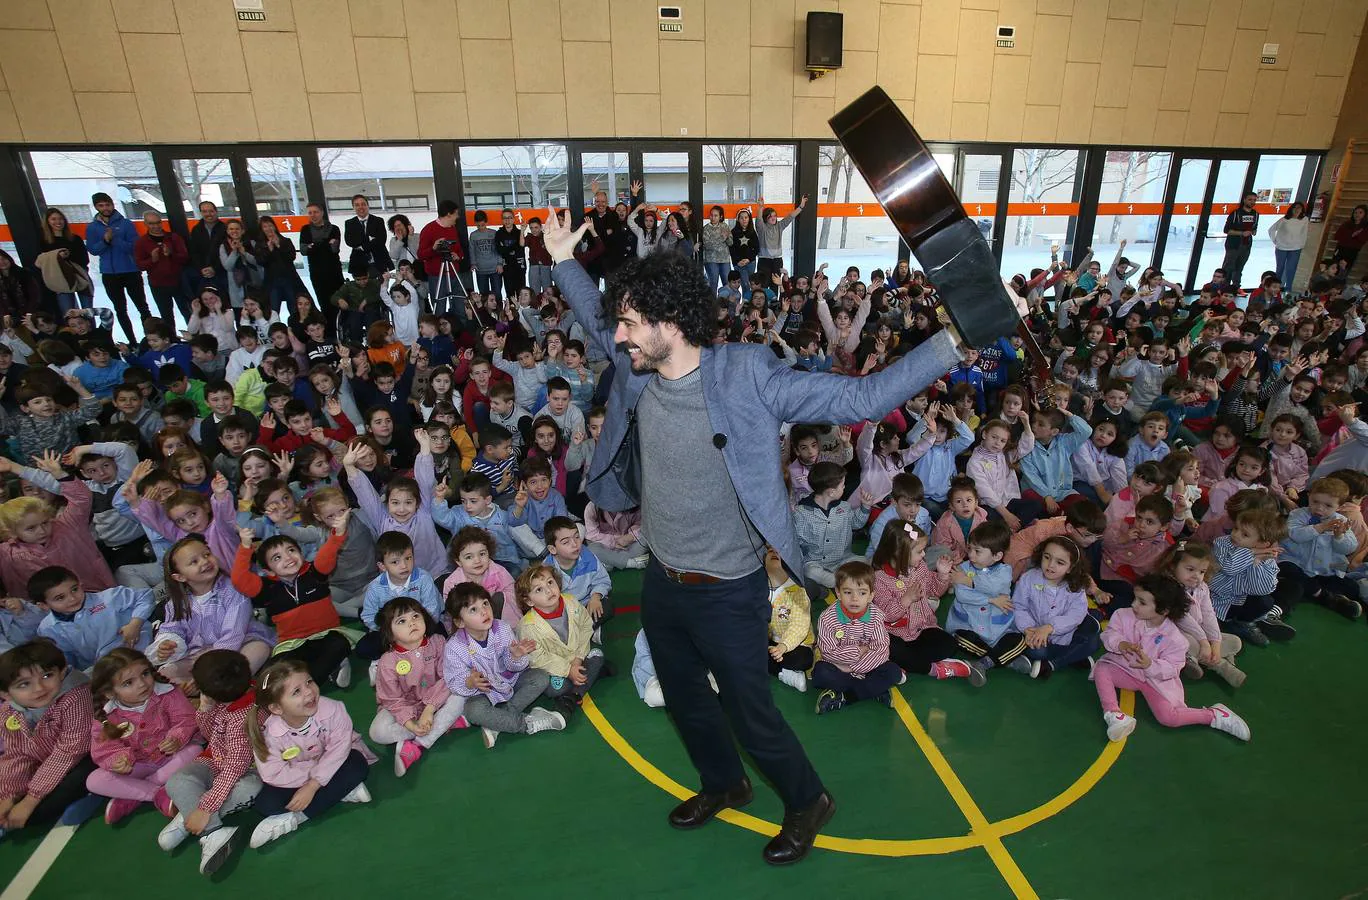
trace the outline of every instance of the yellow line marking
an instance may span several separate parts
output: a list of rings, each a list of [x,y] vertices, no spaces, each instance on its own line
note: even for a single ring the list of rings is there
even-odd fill
[[[983,842],[978,836],[969,835],[913,840],[871,839],[853,839],[820,834],[814,845],[827,850],[876,856],[897,857],[944,854],[981,846]],[[603,715],[591,697],[586,697],[581,708],[604,740],[636,771],[659,788],[681,800],[689,799],[695,793],[672,779],[638,752]],[[717,815],[719,819],[768,837],[779,833],[779,825],[737,810],[726,809]]]
[[[1038,896],[1003,844],[1001,838],[994,830],[948,762],[899,691],[893,690],[893,707],[970,825],[972,833],[982,837],[982,845],[1015,896],[1024,900],[1039,900]]]
[[[1124,746],[1123,742],[1109,743],[1097,760],[1063,793],[1030,811],[996,823],[990,823],[980,832],[957,836],[920,839],[856,839],[820,834],[814,846],[831,851],[888,857],[904,857],[946,854],[984,846],[986,841],[993,840],[1001,846],[999,838],[1017,833],[1061,812],[1091,790],[1114,764]],[[586,696],[582,708],[586,716],[608,745],[636,772],[663,791],[681,800],[687,799],[695,793],[671,778],[643,756],[616,729],[597,706],[591,696]],[[723,821],[768,837],[778,834],[779,825],[738,810],[723,810],[717,817]],[[1121,708],[1128,714],[1133,714],[1134,696],[1131,692],[1121,692]],[[922,734],[948,771],[948,764],[923,729]],[[899,698],[901,705],[911,714],[910,708]],[[931,758],[923,745],[924,754]]]

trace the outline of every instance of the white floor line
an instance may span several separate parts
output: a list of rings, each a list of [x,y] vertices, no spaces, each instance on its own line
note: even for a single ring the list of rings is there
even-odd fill
[[[52,828],[15,877],[0,895],[0,900],[27,900],[57,859],[59,855],[72,838],[77,830],[76,826],[57,825]]]

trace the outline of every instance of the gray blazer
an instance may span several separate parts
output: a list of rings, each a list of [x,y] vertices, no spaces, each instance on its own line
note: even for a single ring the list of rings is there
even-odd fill
[[[777,550],[792,574],[801,579],[803,560],[796,540],[782,472],[779,435],[783,422],[852,422],[879,419],[949,371],[962,357],[948,333],[942,331],[881,372],[862,377],[800,372],[789,367],[766,346],[737,343],[702,348],[701,363],[705,400],[714,434],[724,436],[723,457],[745,513],[765,540]],[[598,508],[614,512],[627,510],[640,503],[631,486],[624,484],[610,466],[624,440],[628,421],[651,373],[633,373],[627,353],[618,351],[614,341],[615,324],[601,322],[600,292],[576,260],[556,264],[552,278],[592,340],[616,366],[603,428],[587,477],[587,492]],[[642,461],[643,467],[668,461]]]

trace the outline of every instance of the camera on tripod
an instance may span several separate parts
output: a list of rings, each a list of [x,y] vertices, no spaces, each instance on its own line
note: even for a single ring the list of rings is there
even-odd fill
[[[433,246],[434,251],[440,256],[443,261],[452,261],[453,257],[452,246],[453,248],[453,240],[442,238],[434,241]]]

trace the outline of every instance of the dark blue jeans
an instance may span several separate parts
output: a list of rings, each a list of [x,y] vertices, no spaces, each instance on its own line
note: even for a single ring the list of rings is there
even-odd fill
[[[1049,661],[1055,669],[1063,668],[1083,660],[1092,655],[1100,645],[1100,629],[1097,619],[1087,615],[1075,630],[1069,644],[1048,643],[1040,648],[1027,648],[1024,653],[1029,659],[1036,660]]]
[[[366,780],[369,770],[369,765],[359,751],[353,749],[331,779],[316,792],[313,799],[303,812],[310,820],[314,819],[338,803],[357,786]],[[255,808],[263,817],[284,813],[297,788],[280,787],[264,784],[254,801]]]
[[[739,742],[791,811],[810,806],[825,789],[798,741],[774,703],[767,663],[768,629],[771,613],[767,597],[767,578],[762,567],[744,578],[707,585],[681,585],[669,579],[654,561],[644,572],[641,617],[661,687],[690,759],[700,775],[702,792],[721,793],[737,785],[746,776],[735,744]],[[714,695],[706,677],[711,671],[721,691]]]
[[[889,690],[903,678],[903,670],[895,663],[889,660],[859,678],[841,670],[834,665],[824,661],[817,662],[813,670],[812,681],[813,686],[825,690],[829,689],[846,695],[847,700],[854,701],[874,698]]]

